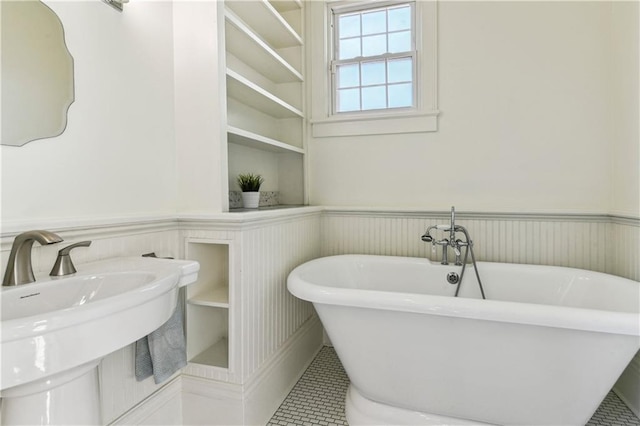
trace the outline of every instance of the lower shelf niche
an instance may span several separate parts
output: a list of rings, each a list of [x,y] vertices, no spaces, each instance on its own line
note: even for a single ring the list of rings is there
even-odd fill
[[[228,333],[228,309],[201,305],[187,304],[187,357],[190,362],[210,366],[225,368],[229,368]]]
[[[224,368],[228,368],[228,343],[227,338],[221,338],[220,340],[193,358],[190,362],[210,366],[215,366]]]

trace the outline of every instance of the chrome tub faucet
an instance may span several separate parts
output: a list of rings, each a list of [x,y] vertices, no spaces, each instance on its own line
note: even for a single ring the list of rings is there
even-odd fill
[[[455,225],[455,209],[452,205],[450,217],[450,224],[444,226],[443,224],[430,226],[421,237],[422,241],[431,243],[435,250],[436,245],[442,246],[442,259],[441,263],[444,265],[448,265],[448,248],[451,247],[454,252],[456,257],[455,264],[459,266],[462,265],[460,248],[466,243],[456,238],[456,233],[461,232],[466,233],[463,227]],[[440,230],[449,233],[449,238],[443,238],[435,241],[431,234],[431,230]]]
[[[56,234],[49,231],[41,230],[33,230],[27,231],[16,236],[13,242],[3,281],[3,286],[12,286],[35,282],[35,278],[32,267],[32,247],[35,240],[42,245],[47,245],[57,243],[64,240]]]
[[[459,285],[456,289],[455,295],[457,298],[460,288],[460,284],[463,278],[467,264],[468,255],[471,254],[471,259],[478,282],[482,298],[486,298],[478,270],[475,257],[473,250],[473,243],[467,230],[464,226],[455,225],[455,207],[451,206],[450,224],[446,225],[442,224],[429,226],[426,231],[421,237],[422,241],[431,243],[434,251],[436,245],[441,245],[443,249],[441,265],[449,265],[448,258],[448,248],[451,247],[455,254],[455,266],[463,266],[458,280],[448,282]],[[443,238],[435,241],[430,232],[434,229],[449,233],[449,238]],[[465,240],[457,239],[456,236],[457,232],[463,234]],[[462,248],[465,248],[464,260],[461,259],[462,252]]]

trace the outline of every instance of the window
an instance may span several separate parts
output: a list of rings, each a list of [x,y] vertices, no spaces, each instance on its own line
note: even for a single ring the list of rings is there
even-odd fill
[[[324,137],[437,131],[437,105],[436,24],[437,2],[414,0],[326,0],[308,2],[306,7],[309,32],[307,39],[307,53],[311,79],[308,84],[312,133],[314,137]]]
[[[334,113],[401,108],[413,108],[415,97],[414,91],[416,50],[415,45],[414,2],[409,2],[380,7],[333,9],[333,59],[330,69],[332,82],[333,108]]]

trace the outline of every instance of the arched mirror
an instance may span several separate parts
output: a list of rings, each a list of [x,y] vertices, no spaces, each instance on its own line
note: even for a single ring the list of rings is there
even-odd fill
[[[21,146],[33,140],[58,136],[65,130],[67,122],[67,112],[74,99],[73,60],[66,46],[63,26],[55,12],[39,0],[20,0],[16,1],[0,1],[1,23],[1,126],[0,144],[4,145]]]

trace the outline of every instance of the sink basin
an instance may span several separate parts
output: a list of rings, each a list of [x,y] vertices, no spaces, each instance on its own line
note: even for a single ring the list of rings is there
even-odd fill
[[[4,398],[10,388],[44,380],[50,382],[54,377],[76,367],[90,364],[152,332],[170,317],[176,306],[178,288],[195,281],[199,267],[198,262],[147,258],[118,258],[78,266],[79,272],[69,277],[39,277],[35,283],[3,288],[0,294],[1,310],[1,354],[0,389]]]
[[[70,310],[77,307],[109,298],[137,288],[154,281],[155,275],[150,273],[138,272],[124,272],[120,273],[108,273],[82,276],[41,283],[31,286],[17,286],[15,291],[6,291],[1,295],[2,303],[1,320],[4,322],[12,320],[17,320],[9,329],[18,335],[34,322],[33,316],[48,314],[55,311]],[[68,320],[74,315],[67,315]],[[72,314],[78,314],[77,310]],[[36,318],[35,323],[40,321]],[[95,308],[95,304],[90,307]]]

